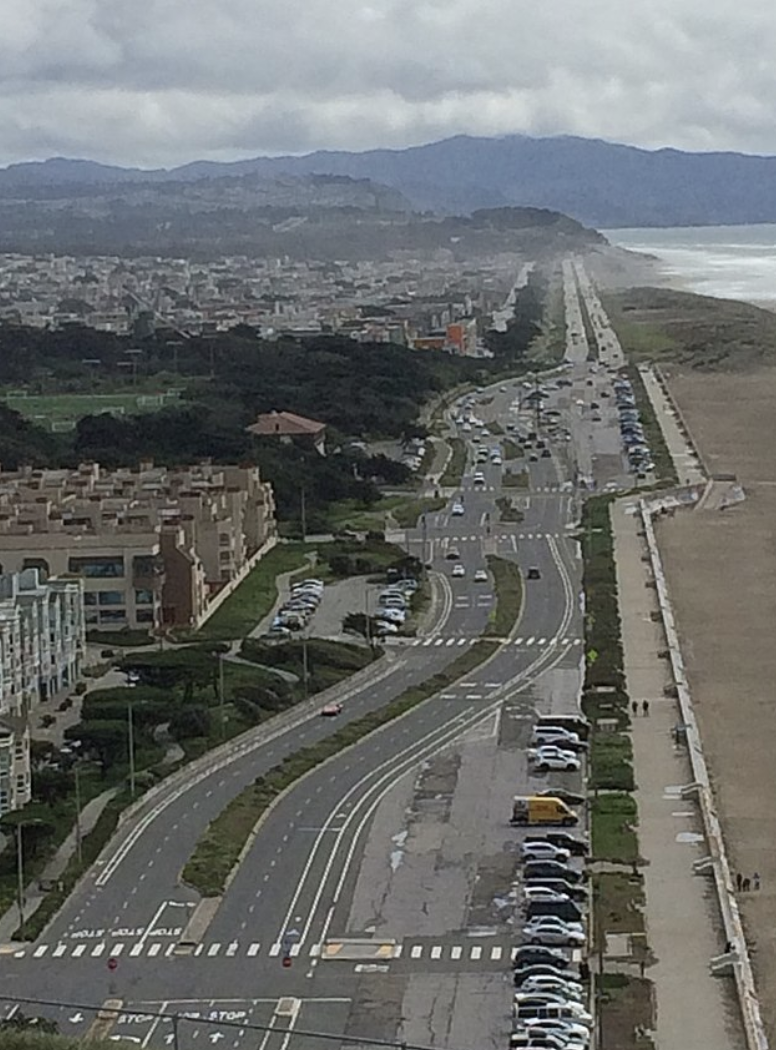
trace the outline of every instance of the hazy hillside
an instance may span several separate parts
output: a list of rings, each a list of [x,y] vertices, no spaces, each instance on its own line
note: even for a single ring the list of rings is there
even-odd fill
[[[22,186],[26,192],[62,184],[165,183],[250,175],[260,176],[330,174],[371,180],[397,189],[415,208],[452,214],[467,213],[475,209],[507,205],[546,208],[561,211],[591,226],[688,225],[776,222],[776,158],[727,153],[689,153],[668,149],[652,151],[576,137],[537,138],[514,136],[492,139],[461,136],[405,150],[376,150],[359,153],[321,151],[304,156],[261,158],[224,164],[201,160],[170,171],[142,171],[57,159],[38,164],[15,165],[0,172],[0,194],[4,196]]]

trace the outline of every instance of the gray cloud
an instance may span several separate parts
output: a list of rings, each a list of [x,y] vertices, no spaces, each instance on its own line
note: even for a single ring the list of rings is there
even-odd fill
[[[108,0],[4,0],[0,54],[0,163],[60,154],[131,164],[168,165],[206,157],[220,159],[282,151],[407,145],[453,134],[570,133],[654,146],[776,152],[776,65],[776,9],[769,0],[747,0],[745,19],[734,0],[392,0]]]

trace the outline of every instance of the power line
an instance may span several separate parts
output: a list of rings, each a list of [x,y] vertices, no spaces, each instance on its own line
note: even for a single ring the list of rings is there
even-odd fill
[[[84,1011],[96,1014],[102,1012],[127,1013],[137,1013],[154,1020],[166,1021],[177,1025],[183,1022],[216,1025],[222,1027],[266,1033],[270,1032],[304,1038],[312,1038],[356,1045],[393,1048],[397,1050],[453,1050],[444,1047],[413,1043],[402,1040],[394,1040],[294,1028],[287,1032],[274,1025],[242,1020],[223,1020],[205,1017],[193,1017],[185,1013],[167,1013],[155,1012],[138,1007],[128,1009],[124,1003],[121,1008],[107,1010],[105,1004],[88,1004],[70,1001],[41,999],[16,995],[0,995],[0,1003],[17,1003],[27,1005]],[[244,1002],[253,1002],[248,998]]]

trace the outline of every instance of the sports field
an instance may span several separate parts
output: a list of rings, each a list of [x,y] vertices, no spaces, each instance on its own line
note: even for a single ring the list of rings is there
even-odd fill
[[[72,429],[80,418],[85,416],[106,413],[117,415],[127,415],[157,410],[178,400],[180,391],[163,391],[151,393],[123,392],[100,394],[27,395],[24,391],[7,390],[1,396],[6,405],[49,429],[58,431]]]

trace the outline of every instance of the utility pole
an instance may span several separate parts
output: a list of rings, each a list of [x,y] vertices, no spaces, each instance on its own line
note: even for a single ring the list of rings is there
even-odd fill
[[[219,663],[219,713],[221,738],[225,738],[225,686],[223,653],[218,653]]]
[[[136,789],[135,760],[134,741],[133,706],[131,702],[128,703],[128,732],[129,766],[130,790],[132,799],[135,799]]]
[[[77,859],[79,866],[82,864],[82,838],[81,815],[81,806],[80,779],[78,762],[76,761],[74,768],[76,814],[76,823],[75,830]]]
[[[17,897],[19,913],[19,922],[21,928],[25,923],[24,909],[25,898],[24,893],[23,841],[23,823],[16,824],[17,866]]]
[[[306,516],[306,507],[305,488],[302,484],[300,494],[300,513],[301,519],[302,541],[305,542],[307,537]]]
[[[427,536],[428,532],[427,515],[423,514],[421,518],[422,538],[422,555],[421,557],[422,565],[424,569],[427,561]]]
[[[308,661],[307,636],[305,633],[302,637],[303,678],[304,698],[308,700],[309,694],[309,668]]]
[[[364,599],[365,621],[365,636],[370,649],[372,651],[373,645],[369,607],[369,601],[368,578],[364,578]]]

